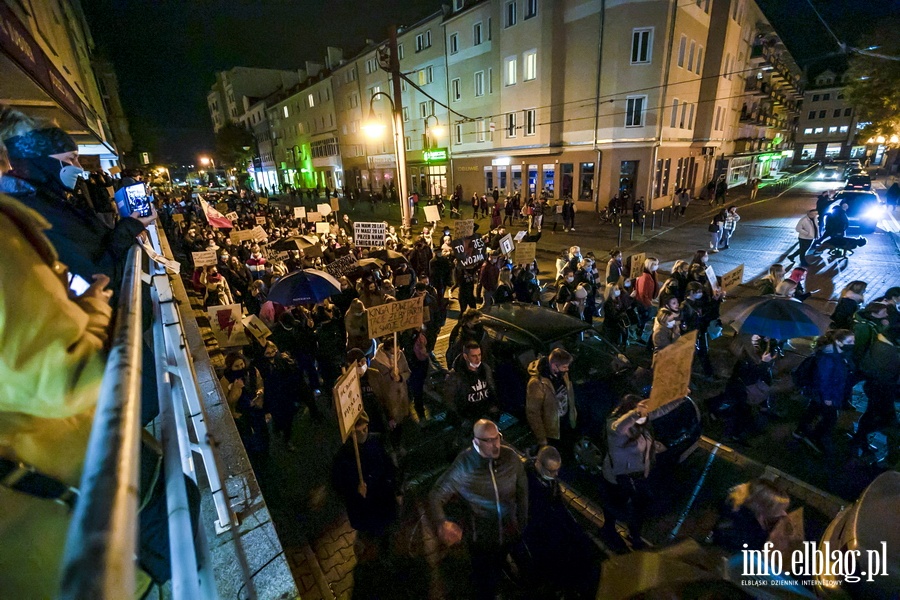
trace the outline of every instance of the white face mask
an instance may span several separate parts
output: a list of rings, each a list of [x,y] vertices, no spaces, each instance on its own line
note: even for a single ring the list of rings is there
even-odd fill
[[[671,329],[672,327],[673,329],[676,323],[674,320],[673,320],[666,322],[666,327]]]
[[[616,290],[613,292],[613,296],[615,297],[619,297],[621,295],[621,291],[620,290]]]
[[[574,277],[568,277],[567,280],[567,282],[571,283],[574,282]]]
[[[364,363],[365,364],[359,365],[357,367],[357,372],[359,376],[361,376],[365,374],[367,370],[368,366],[368,365]]]
[[[61,169],[59,175],[62,184],[68,189],[73,190],[79,178],[83,176],[84,172],[82,169],[73,165],[64,165]]]
[[[647,419],[647,417],[645,416],[643,416],[636,419],[635,423],[639,424],[643,424],[646,423]]]
[[[631,282],[628,280],[627,279],[624,283],[624,285],[626,288],[631,286]]]
[[[653,265],[651,268],[651,272],[654,272],[658,270],[658,265]]]
[[[477,370],[480,367],[482,363],[480,362],[476,363],[468,362],[469,367],[473,369],[473,370]]]

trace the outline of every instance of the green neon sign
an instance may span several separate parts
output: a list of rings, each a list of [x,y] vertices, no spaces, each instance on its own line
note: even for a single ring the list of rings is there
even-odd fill
[[[427,162],[431,162],[446,161],[448,156],[448,152],[447,148],[439,148],[424,152],[424,160]]]

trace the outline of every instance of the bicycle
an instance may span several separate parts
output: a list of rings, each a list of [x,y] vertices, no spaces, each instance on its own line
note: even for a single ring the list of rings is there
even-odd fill
[[[599,213],[600,223],[607,223],[617,225],[620,221],[620,216],[618,211],[613,210],[611,212],[609,208],[605,208],[604,210]]]

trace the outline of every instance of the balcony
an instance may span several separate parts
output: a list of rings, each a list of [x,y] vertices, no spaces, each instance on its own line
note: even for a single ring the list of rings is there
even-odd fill
[[[770,84],[762,80],[756,79],[747,79],[745,86],[745,93],[758,97],[766,97],[770,92],[771,88]]]

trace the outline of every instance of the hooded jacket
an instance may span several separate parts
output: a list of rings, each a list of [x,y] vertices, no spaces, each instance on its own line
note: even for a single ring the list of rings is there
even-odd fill
[[[436,526],[447,519],[443,508],[452,498],[457,497],[465,503],[471,515],[471,539],[479,546],[496,547],[515,540],[526,527],[528,515],[528,481],[523,465],[515,451],[506,446],[501,446],[499,458],[495,459],[484,458],[472,446],[461,452],[436,483],[429,498],[431,516]]]
[[[483,360],[477,371],[469,370],[464,354],[460,354],[454,362],[453,369],[447,379],[444,389],[445,402],[456,410],[460,417],[465,420],[476,420],[487,415],[490,409],[498,406],[498,398],[491,368]]]
[[[529,364],[528,370],[530,377],[526,390],[526,416],[529,424],[535,436],[540,444],[545,444],[548,438],[560,439],[560,425],[559,404],[552,378],[550,363],[548,357],[540,357]],[[563,376],[566,388],[568,410],[567,414],[571,428],[576,427],[577,415],[573,386],[566,372]]]
[[[410,378],[411,372],[405,355],[402,351],[398,352],[398,373],[401,381],[395,381],[392,377],[392,357],[385,353],[382,345],[369,365],[368,373],[369,381],[375,395],[378,400],[387,419],[400,423],[409,415],[409,399],[407,382]]]

